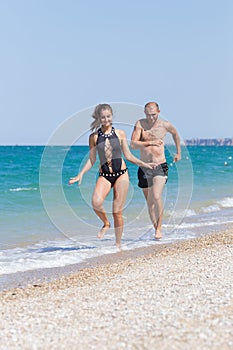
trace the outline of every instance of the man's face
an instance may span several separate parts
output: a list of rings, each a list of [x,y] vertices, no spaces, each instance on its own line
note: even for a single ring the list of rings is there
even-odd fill
[[[157,120],[159,115],[159,111],[160,112],[157,106],[155,105],[151,105],[145,108],[146,119],[148,120],[149,124],[153,125]]]

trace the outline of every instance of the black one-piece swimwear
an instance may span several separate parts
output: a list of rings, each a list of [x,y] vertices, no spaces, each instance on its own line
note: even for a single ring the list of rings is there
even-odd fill
[[[100,127],[98,130],[98,136],[96,145],[100,161],[101,169],[99,176],[105,177],[111,184],[113,186],[117,179],[123,174],[127,172],[127,168],[125,169],[121,169],[122,163],[122,154],[120,142],[118,137],[115,132],[115,128],[113,126],[111,132],[108,134],[104,134]],[[112,171],[109,171],[111,167]]]

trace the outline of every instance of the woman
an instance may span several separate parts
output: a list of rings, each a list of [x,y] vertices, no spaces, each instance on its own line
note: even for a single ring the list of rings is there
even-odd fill
[[[97,180],[92,199],[92,205],[95,212],[103,223],[103,227],[98,234],[97,238],[102,238],[106,232],[111,226],[103,206],[104,200],[113,187],[113,208],[112,212],[114,220],[114,225],[116,242],[116,246],[120,248],[123,229],[123,218],[122,214],[129,186],[129,179],[126,164],[122,157],[122,152],[127,160],[139,166],[144,166],[142,167],[153,169],[153,164],[147,164],[132,155],[127,144],[125,132],[119,129],[115,129],[112,125],[112,107],[108,104],[99,104],[96,107],[92,116],[94,120],[91,126],[92,133],[89,138],[89,147],[90,149],[89,158],[84,166],[77,176],[70,179],[69,184],[77,183],[81,184],[83,175],[88,171],[89,171],[96,161],[96,151],[98,152],[100,163],[100,169],[99,176]]]

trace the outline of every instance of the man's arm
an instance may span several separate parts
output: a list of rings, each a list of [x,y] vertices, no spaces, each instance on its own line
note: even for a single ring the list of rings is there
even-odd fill
[[[120,138],[121,142],[122,151],[126,159],[127,160],[141,167],[143,167],[151,169],[157,165],[156,163],[146,163],[136,157],[130,152],[126,138],[125,132],[122,130],[116,130],[116,131]]]
[[[177,153],[175,155],[173,161],[176,162],[180,160],[181,160],[181,154],[180,139],[179,135],[176,129],[171,123],[167,122],[167,131],[172,135],[176,148]]]
[[[145,147],[154,146],[160,146],[162,142],[163,141],[159,139],[144,141],[141,140],[142,134],[142,127],[140,121],[137,121],[134,127],[133,134],[132,132],[130,147],[133,149],[140,149]]]

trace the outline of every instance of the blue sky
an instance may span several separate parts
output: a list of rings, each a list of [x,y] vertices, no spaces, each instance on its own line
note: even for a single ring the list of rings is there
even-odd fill
[[[1,120],[0,137],[0,144],[45,144],[51,135],[61,123],[75,113],[101,102],[121,102],[142,105],[151,100],[159,101],[163,118],[170,120],[177,128],[183,138],[200,137],[233,137],[232,113],[233,49],[232,43],[233,31],[233,2],[229,0],[216,1],[204,0],[187,1],[183,0],[107,1],[37,0],[0,0],[0,41],[1,45],[0,66],[0,94],[1,98],[0,111]],[[85,115],[87,125],[91,122]]]

